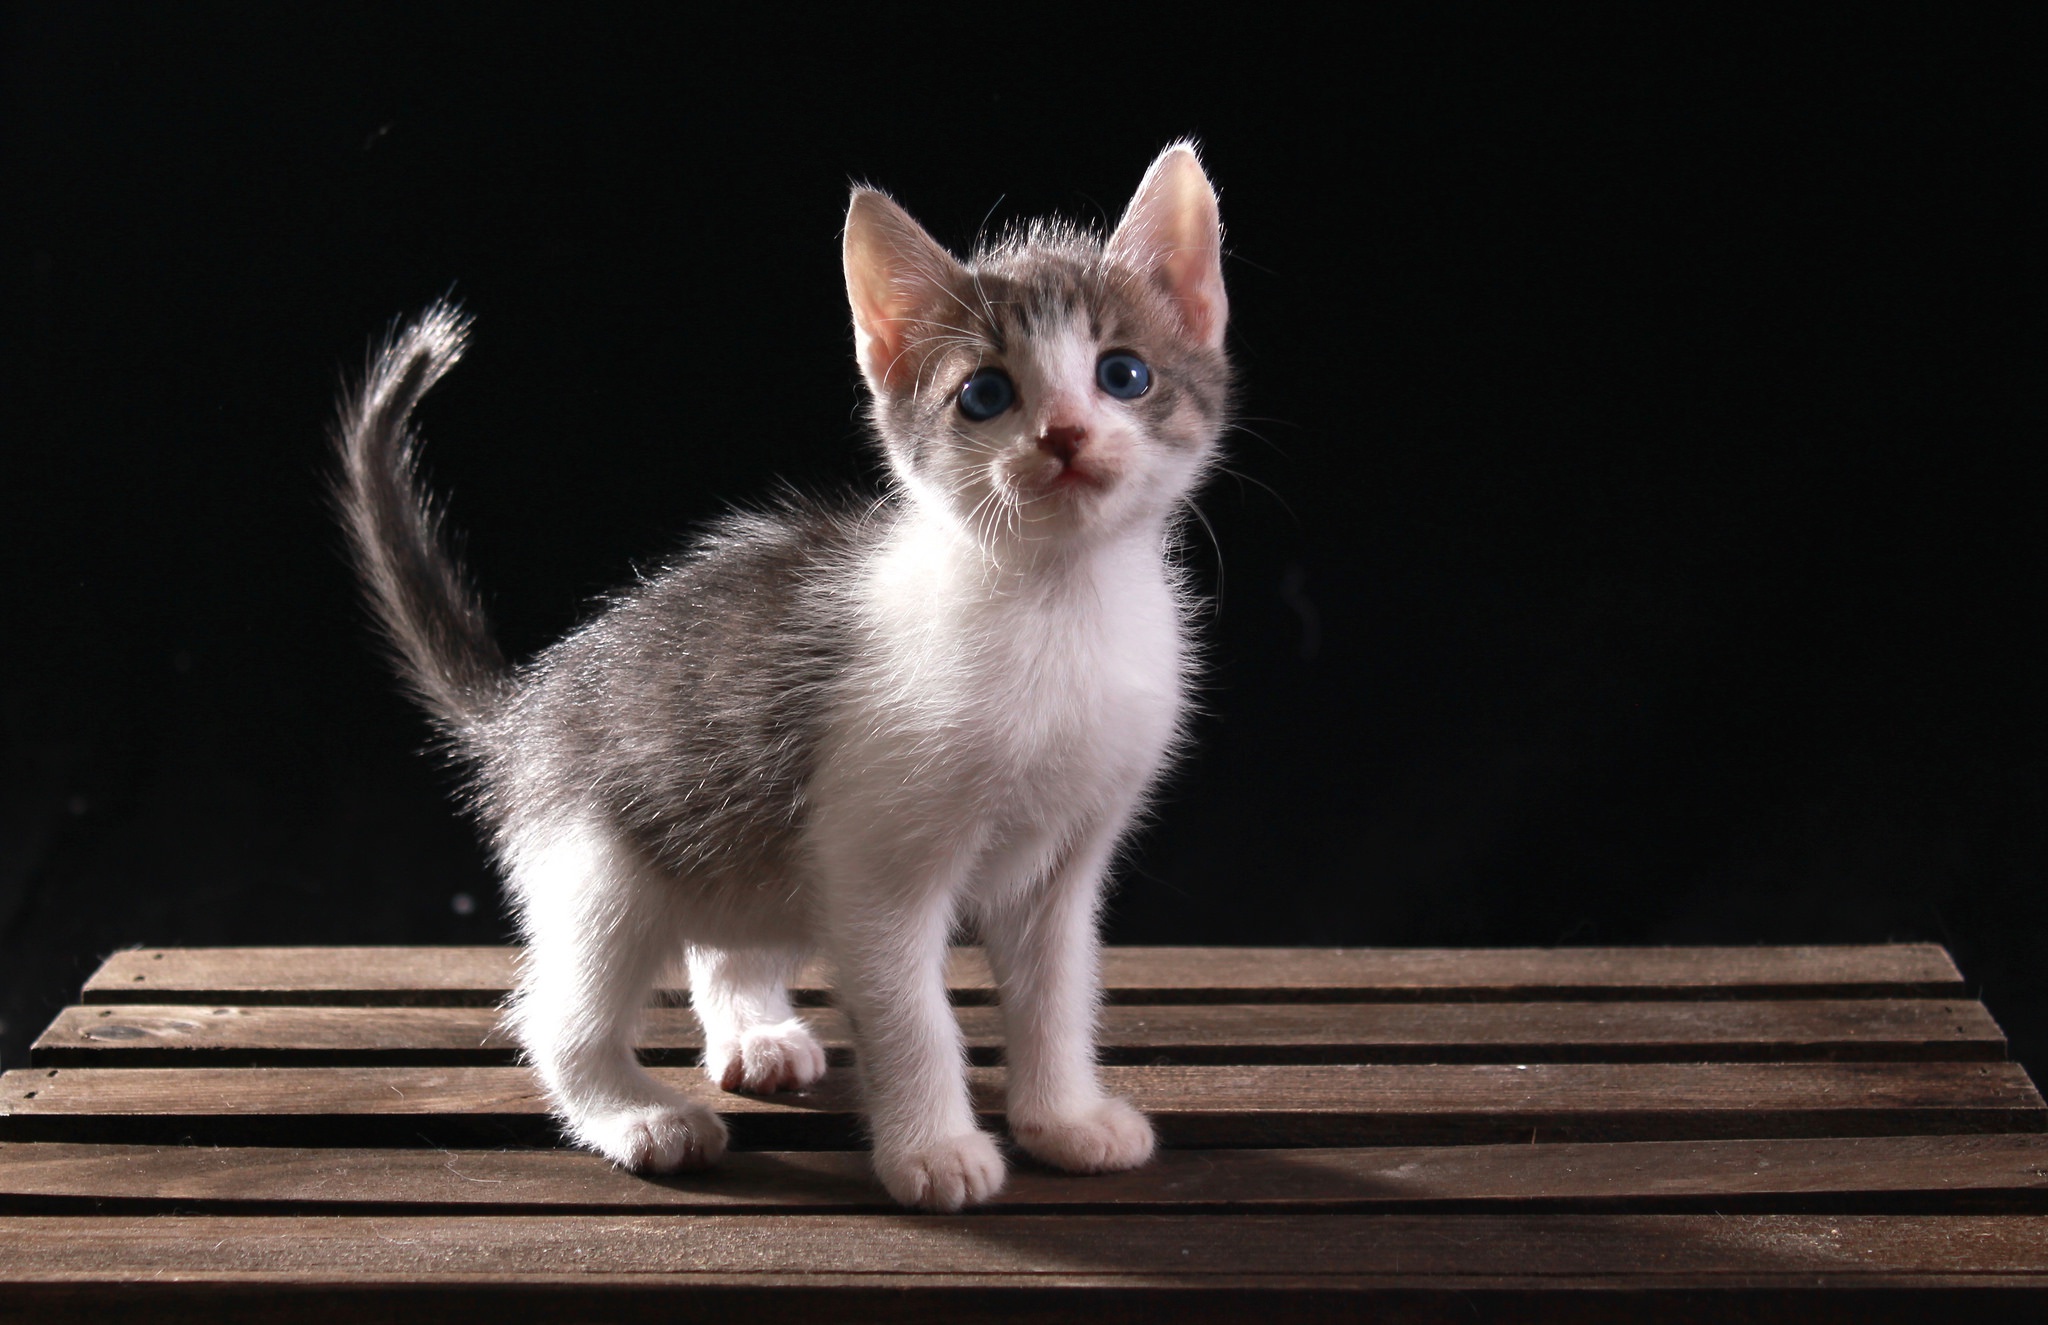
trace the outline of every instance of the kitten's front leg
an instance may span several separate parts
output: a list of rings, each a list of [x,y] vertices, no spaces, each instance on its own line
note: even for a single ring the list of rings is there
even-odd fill
[[[955,890],[962,869],[956,864],[932,872],[880,869],[841,873],[829,907],[828,939],[837,967],[837,1000],[853,1022],[876,1173],[892,1196],[903,1204],[949,1212],[990,1199],[1002,1189],[1006,1167],[994,1140],[976,1124],[966,1082],[963,1044],[947,993],[945,970]],[[925,880],[916,895],[905,895],[904,875]]]
[[[1100,990],[1097,908],[1101,885],[1117,836],[1114,827],[1081,844],[1044,884],[1017,888],[984,913],[982,927],[986,950],[998,984],[1006,1036],[1007,1110],[1010,1130],[1020,1145],[1039,1160],[1070,1172],[1091,1173],[1131,1169],[1147,1162],[1157,1146],[1151,1123],[1127,1101],[1102,1090],[1095,1060],[1095,1013]]]
[[[705,1034],[704,1067],[709,1079],[723,1090],[762,1093],[804,1089],[818,1080],[826,1070],[824,1049],[790,1004],[786,987],[800,960],[795,952],[691,946],[687,957],[693,1008]]]

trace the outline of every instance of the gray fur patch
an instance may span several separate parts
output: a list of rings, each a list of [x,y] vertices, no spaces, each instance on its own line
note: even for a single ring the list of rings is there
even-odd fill
[[[689,551],[611,603],[598,616],[517,671],[510,701],[477,727],[469,751],[477,761],[480,806],[491,824],[596,808],[622,827],[667,871],[711,880],[763,882],[787,877],[810,769],[835,680],[847,671],[847,624],[831,585],[846,576],[892,515],[885,506],[858,510],[793,499],[768,512],[728,515]]]

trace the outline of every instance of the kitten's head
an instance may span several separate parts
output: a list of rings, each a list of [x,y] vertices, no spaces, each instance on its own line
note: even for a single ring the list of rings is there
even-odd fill
[[[870,189],[854,191],[843,250],[859,361],[872,393],[872,417],[890,466],[911,496],[995,552],[1076,545],[1162,521],[1199,481],[1225,424],[1231,373],[1222,349],[1227,309],[1220,268],[1220,231],[1215,195],[1190,144],[1175,144],[1155,159],[1114,233],[1105,238],[1059,222],[1037,222],[961,263],[888,197]]]

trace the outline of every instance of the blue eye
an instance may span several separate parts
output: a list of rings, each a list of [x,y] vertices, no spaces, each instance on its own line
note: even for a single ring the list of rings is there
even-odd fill
[[[1105,355],[1097,362],[1097,383],[1107,394],[1120,399],[1134,399],[1145,395],[1151,384],[1151,374],[1148,366],[1134,354],[1119,352]]]
[[[958,407],[962,413],[972,420],[983,421],[993,418],[1007,410],[1015,401],[1015,389],[1008,376],[999,369],[985,368],[974,373],[961,388],[958,397]]]

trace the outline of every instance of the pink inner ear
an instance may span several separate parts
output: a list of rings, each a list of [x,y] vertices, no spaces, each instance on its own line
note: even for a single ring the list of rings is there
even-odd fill
[[[844,255],[849,300],[855,324],[857,349],[863,372],[874,390],[901,390],[914,380],[915,366],[904,352],[916,320],[931,317],[944,302],[949,285],[961,271],[958,263],[898,205],[877,192],[857,191],[849,208]]]
[[[905,352],[914,308],[908,301],[869,298],[854,300],[854,315],[861,367],[871,381],[879,381],[894,390],[905,386],[911,371]]]
[[[1181,249],[1167,258],[1161,270],[1168,292],[1176,301],[1189,334],[1204,344],[1220,345],[1224,322],[1219,255],[1213,251],[1195,255]]]
[[[1152,165],[1108,246],[1112,259],[1151,269],[1181,310],[1184,327],[1193,338],[1212,346],[1220,346],[1228,311],[1220,267],[1220,222],[1214,193],[1192,150],[1183,145],[1169,148]]]

